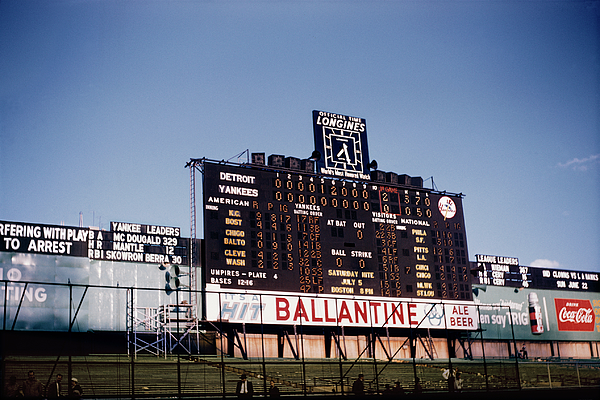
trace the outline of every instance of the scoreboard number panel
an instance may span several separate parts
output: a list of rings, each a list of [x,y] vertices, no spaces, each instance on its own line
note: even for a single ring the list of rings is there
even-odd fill
[[[204,198],[206,257],[206,284],[218,285],[222,289],[240,289],[302,293],[464,300],[472,300],[467,249],[461,197],[436,193],[426,189],[382,185],[374,182],[345,180],[300,173],[204,162]]]
[[[592,272],[569,270],[559,270],[540,267],[522,266],[517,257],[510,257],[476,254],[477,261],[476,266],[478,275],[474,278],[473,283],[481,285],[504,286],[518,288],[553,290],[582,291],[600,292],[600,274]]]

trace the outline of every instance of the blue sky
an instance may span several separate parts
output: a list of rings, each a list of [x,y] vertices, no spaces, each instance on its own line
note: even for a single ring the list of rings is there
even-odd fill
[[[366,118],[370,158],[377,160],[381,170],[434,179],[437,189],[463,193],[470,260],[476,253],[518,257],[521,264],[600,272],[600,3],[596,1],[129,1],[70,1],[2,0],[0,10],[0,220],[77,225],[81,211],[85,224],[108,229],[110,220],[182,227],[182,236],[189,236],[189,171],[183,167],[190,158],[228,159],[245,150],[307,158],[313,149],[312,109]]]

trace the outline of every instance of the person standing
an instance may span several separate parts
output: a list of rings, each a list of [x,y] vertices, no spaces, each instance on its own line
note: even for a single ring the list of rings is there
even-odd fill
[[[15,375],[11,375],[13,376],[10,376],[9,381],[5,386],[4,391],[4,396],[8,397],[9,398],[17,397],[21,394],[19,393],[20,387],[18,383],[17,384],[17,379]]]
[[[399,380],[395,382],[395,386],[392,390],[393,393],[397,395],[404,395],[405,393],[404,389],[401,385]]]
[[[457,371],[456,376],[454,383],[454,388],[456,392],[461,392],[462,390],[463,384],[463,380],[459,371],[458,373]]]
[[[521,349],[521,357],[524,359],[528,359],[528,353],[526,348],[526,344],[524,342]]]
[[[274,381],[272,379],[270,382],[270,387],[268,391],[270,397],[280,397],[280,392],[278,387],[276,386]]]
[[[386,384],[384,389],[381,394],[383,395],[381,396],[390,397],[392,394],[393,396],[393,390],[390,384]]]
[[[423,390],[420,382],[420,378],[419,377],[415,377],[415,382],[414,387],[413,394],[421,394]]]
[[[450,392],[454,392],[455,390],[455,370],[451,368],[447,368],[449,369],[444,369],[442,373],[442,377],[447,380],[449,393]]]
[[[48,385],[47,390],[47,397],[50,398],[56,398],[61,397],[61,390],[62,374],[57,374],[56,379],[56,380]]]
[[[69,397],[76,398],[81,398],[83,394],[83,390],[81,386],[79,384],[77,378],[72,377],[74,378],[71,378],[69,394]]]
[[[352,392],[353,394],[358,396],[362,396],[365,394],[364,387],[364,376],[363,374],[359,374],[357,379],[354,382],[352,388]]]
[[[36,378],[33,370],[28,371],[28,379],[24,381],[21,387],[21,392],[23,397],[34,398],[42,398],[44,393],[43,388],[43,384]]]
[[[241,398],[251,398],[253,395],[253,386],[252,382],[248,381],[246,376],[247,375],[243,374],[240,376],[240,380],[237,382],[236,389],[236,394]]]

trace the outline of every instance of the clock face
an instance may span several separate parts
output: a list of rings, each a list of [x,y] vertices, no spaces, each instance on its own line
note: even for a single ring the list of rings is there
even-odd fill
[[[439,199],[438,204],[438,209],[444,218],[445,219],[449,219],[453,218],[456,214],[457,209],[455,203],[449,196],[444,196]]]
[[[354,178],[364,180],[370,180],[370,175],[366,125],[366,119],[321,111],[313,110],[313,124],[315,148],[322,156],[316,161],[316,170],[323,174],[347,178]]]
[[[323,127],[323,139],[325,150],[325,164],[326,168],[349,171],[362,172],[363,168],[360,134],[352,131]]]

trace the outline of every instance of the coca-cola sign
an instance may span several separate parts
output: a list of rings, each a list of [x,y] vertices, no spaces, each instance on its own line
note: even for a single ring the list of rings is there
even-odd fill
[[[583,331],[590,332],[594,331],[595,315],[590,300],[568,299],[563,299],[555,298],[555,305],[558,323],[558,331]]]

